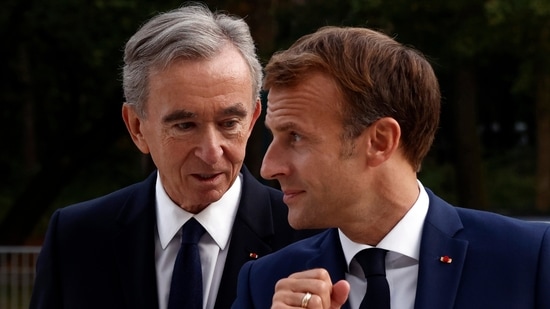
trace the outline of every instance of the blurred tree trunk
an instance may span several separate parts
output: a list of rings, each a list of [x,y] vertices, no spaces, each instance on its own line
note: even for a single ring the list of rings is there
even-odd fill
[[[20,77],[23,90],[21,94],[21,98],[23,107],[23,115],[22,117],[24,126],[23,133],[23,138],[24,170],[23,172],[27,175],[31,175],[37,167],[38,162],[36,150],[37,152],[35,133],[34,101],[32,97],[32,91],[31,93],[32,85],[31,76],[29,68],[29,63],[28,50],[27,46],[22,43],[19,46],[19,72],[18,76]]]
[[[488,201],[482,162],[481,147],[476,128],[477,124],[476,100],[477,94],[477,85],[476,74],[471,66],[465,66],[458,69],[455,81],[455,94],[456,100],[453,102],[455,135],[457,143],[456,164],[456,170],[459,201],[460,206],[475,209],[488,209]]]
[[[537,146],[537,175],[536,200],[535,205],[537,210],[543,213],[550,213],[550,59],[548,59],[550,54],[550,22],[547,21],[541,28],[539,58],[537,62],[537,68],[538,72],[537,76],[536,99]]]
[[[537,188],[536,193],[536,209],[542,213],[546,213],[550,212],[550,91],[550,74],[546,73],[545,75],[539,75],[538,80],[536,104],[537,138],[537,179],[536,183]]]

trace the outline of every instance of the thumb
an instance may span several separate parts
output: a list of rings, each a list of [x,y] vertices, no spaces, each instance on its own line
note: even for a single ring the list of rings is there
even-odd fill
[[[344,280],[340,280],[333,285],[331,297],[331,309],[337,309],[341,307],[346,301],[350,290],[350,286],[348,282]]]

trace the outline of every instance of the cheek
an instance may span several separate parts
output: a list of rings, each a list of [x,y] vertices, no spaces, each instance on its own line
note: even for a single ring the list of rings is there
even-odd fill
[[[168,135],[167,130],[162,127],[153,117],[150,117],[150,120],[142,122],[141,126],[141,130],[144,136],[152,146],[155,144],[159,146],[158,144],[167,139]]]
[[[339,169],[337,161],[334,157],[323,151],[316,152],[296,152],[292,159],[304,170],[316,175],[330,175],[333,173],[333,169],[337,171]]]
[[[177,166],[179,166],[189,158],[188,154],[190,150],[188,143],[177,142],[173,140],[167,139],[157,140],[149,144],[151,150],[150,152],[153,160],[158,167],[162,166],[167,167],[171,169]]]
[[[337,195],[345,192],[348,188],[350,181],[354,181],[350,172],[339,160],[329,156],[324,156],[320,154],[302,162],[298,161],[299,166],[297,166],[301,171],[303,177],[308,179],[312,186],[314,186],[318,190],[320,194],[326,198],[335,194]]]
[[[229,158],[232,162],[238,163],[243,161],[246,154],[247,145],[248,139],[248,134],[241,134],[235,137],[228,140],[225,147],[224,152]]]

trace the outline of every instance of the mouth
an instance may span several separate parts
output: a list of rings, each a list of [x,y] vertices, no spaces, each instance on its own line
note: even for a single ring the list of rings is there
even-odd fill
[[[223,173],[201,173],[197,174],[192,174],[193,177],[198,180],[202,182],[211,182],[217,179]]]
[[[283,190],[283,195],[284,193],[283,200],[285,204],[287,204],[291,203],[301,194],[305,192],[306,191],[298,190]]]

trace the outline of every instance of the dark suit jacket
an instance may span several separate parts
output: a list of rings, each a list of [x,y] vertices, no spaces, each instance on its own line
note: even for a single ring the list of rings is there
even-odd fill
[[[428,190],[430,201],[429,209],[422,233],[419,264],[419,272],[415,308],[420,309],[431,308],[435,309],[458,308],[470,309],[507,308],[513,309],[530,308],[550,308],[550,224],[542,223],[530,223],[490,213],[453,207],[434,195]],[[294,272],[320,267],[327,269],[333,282],[344,279],[347,268],[336,228],[330,230],[294,244],[271,255],[246,264],[239,275],[237,300],[232,307],[238,309],[270,307],[276,281]],[[448,264],[440,261],[440,257],[446,255],[452,258],[452,263]],[[350,308],[347,302],[343,308]]]
[[[86,308],[102,309],[109,308],[142,308],[149,309],[158,308],[154,251],[154,242],[156,230],[155,197],[156,171],[146,180],[102,197],[57,210],[52,216],[41,252],[38,259],[36,278],[30,308],[58,309],[65,308],[77,309]],[[243,166],[243,187],[240,204],[232,231],[232,236],[215,308],[229,308],[235,297],[238,272],[241,266],[250,259],[250,253],[256,253],[261,257],[305,236],[311,236],[313,232],[297,232],[288,225],[287,216],[288,208],[283,204],[281,192],[260,184]]]

